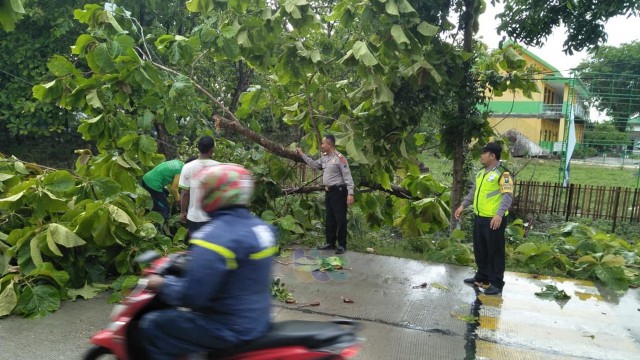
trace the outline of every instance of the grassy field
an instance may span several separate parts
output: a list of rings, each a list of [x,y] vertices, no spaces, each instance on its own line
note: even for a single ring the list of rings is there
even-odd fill
[[[634,188],[638,185],[638,168],[583,163],[579,161],[571,163],[571,173],[570,177],[571,183],[578,184],[604,186],[616,186]],[[559,174],[560,160],[554,160],[513,158],[506,162],[506,166],[517,175],[515,181],[522,180],[542,182],[560,182]],[[422,159],[429,168],[434,177],[439,181],[446,184],[450,184],[452,180],[451,176],[452,162],[448,160],[440,158],[431,157]],[[479,162],[473,166],[478,170],[480,166]]]

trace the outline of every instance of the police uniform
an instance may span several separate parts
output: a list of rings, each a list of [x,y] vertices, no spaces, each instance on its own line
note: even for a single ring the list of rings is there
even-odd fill
[[[354,189],[354,184],[346,158],[337,150],[330,154],[323,154],[320,159],[316,160],[311,159],[306,154],[301,154],[303,160],[311,167],[315,169],[319,169],[323,171],[323,185],[326,193],[325,197],[326,217],[325,235],[327,244],[336,246],[336,241],[340,247],[346,249],[347,221],[347,195],[353,195]]]
[[[507,222],[503,220],[498,229],[492,230],[489,224],[495,215],[506,216],[512,201],[513,187],[513,179],[509,172],[499,161],[494,168],[488,170],[482,169],[476,174],[475,181],[468,195],[464,198],[462,204],[463,208],[473,203],[473,210],[475,214],[473,234],[473,244],[475,260],[478,268],[475,276],[476,282],[489,283],[500,289],[504,287],[505,255],[505,238],[504,233]]]

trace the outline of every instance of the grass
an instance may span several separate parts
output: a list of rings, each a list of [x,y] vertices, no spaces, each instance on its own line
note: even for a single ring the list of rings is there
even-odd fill
[[[570,177],[571,183],[586,185],[636,188],[638,185],[638,167],[633,167],[629,166],[625,167],[599,164],[588,164],[575,161],[571,163],[571,172]],[[512,158],[504,164],[517,175],[515,181],[522,180],[542,182],[559,182],[559,176],[560,160]],[[440,158],[433,157],[423,158],[423,162],[430,168],[430,171],[436,180],[446,184],[451,184],[452,180],[451,172],[452,170],[452,161]],[[480,165],[477,161],[473,168],[479,169]]]

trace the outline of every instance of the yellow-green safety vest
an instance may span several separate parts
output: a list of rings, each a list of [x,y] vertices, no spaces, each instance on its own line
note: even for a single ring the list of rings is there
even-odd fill
[[[508,177],[509,173],[501,166],[499,166],[486,173],[484,169],[479,171],[476,175],[474,198],[473,205],[474,213],[479,216],[484,217],[492,217],[496,215],[499,208],[502,197],[501,196],[502,190],[501,192],[500,180],[504,172]],[[508,210],[504,215],[508,215]]]

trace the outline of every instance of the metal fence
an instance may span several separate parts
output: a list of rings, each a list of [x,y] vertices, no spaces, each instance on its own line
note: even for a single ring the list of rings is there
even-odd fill
[[[566,221],[571,217],[583,217],[595,219],[613,220],[613,232],[617,223],[624,221],[631,222],[640,222],[640,198],[639,189],[571,184],[567,187],[563,187],[560,183],[521,181],[516,182],[512,211],[521,215],[528,214],[548,214],[564,216]]]

